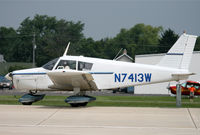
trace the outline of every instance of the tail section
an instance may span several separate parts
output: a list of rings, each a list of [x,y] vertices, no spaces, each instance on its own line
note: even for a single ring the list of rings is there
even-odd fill
[[[176,42],[172,47],[167,53],[163,59],[158,64],[158,66],[171,67],[171,68],[184,69],[188,69],[189,67],[193,52],[193,51],[195,44],[197,36],[185,34],[186,33],[182,34]]]

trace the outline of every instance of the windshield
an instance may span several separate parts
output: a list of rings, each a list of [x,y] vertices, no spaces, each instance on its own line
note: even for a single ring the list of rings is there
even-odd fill
[[[55,59],[51,61],[50,61],[41,67],[43,67],[43,68],[48,70],[52,70],[54,66],[58,60],[60,58],[57,58]]]
[[[186,87],[186,82],[184,83],[182,83],[182,87]]]

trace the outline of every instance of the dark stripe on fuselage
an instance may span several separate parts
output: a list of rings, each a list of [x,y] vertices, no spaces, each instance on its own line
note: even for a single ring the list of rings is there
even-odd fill
[[[184,55],[184,53],[168,53],[165,55]]]
[[[43,75],[47,73],[45,73],[13,73],[13,75]],[[91,74],[113,74],[115,72],[88,72]]]
[[[88,72],[91,74],[113,74],[115,72]]]
[[[13,75],[43,75],[47,73],[45,73],[13,73]]]

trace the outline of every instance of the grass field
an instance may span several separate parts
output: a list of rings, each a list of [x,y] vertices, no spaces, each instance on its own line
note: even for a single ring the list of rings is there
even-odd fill
[[[161,96],[96,96],[97,100],[88,104],[88,106],[113,106],[118,107],[116,106],[123,107],[168,107],[172,108],[176,107],[176,101],[175,97]],[[41,101],[32,104],[35,105],[54,106],[69,106],[69,104],[65,103],[64,100],[67,97],[65,96],[45,96],[45,98]],[[19,101],[17,100],[21,97],[19,96],[0,96],[0,104],[9,104],[20,105]],[[182,107],[193,108],[200,108],[200,98],[195,98],[193,102],[191,104],[188,98],[183,98],[182,101]]]

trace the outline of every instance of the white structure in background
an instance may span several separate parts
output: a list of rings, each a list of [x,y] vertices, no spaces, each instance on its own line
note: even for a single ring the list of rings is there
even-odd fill
[[[4,56],[0,54],[0,63],[5,62],[7,61],[4,60]]]
[[[123,54],[118,57],[114,60],[119,61],[131,62],[132,64],[133,60],[127,53],[127,51],[128,50],[124,49]]]
[[[159,83],[157,84],[146,85],[140,86],[135,86],[135,94],[170,94],[166,87],[169,85],[169,83]],[[200,51],[197,51],[193,53],[192,60],[190,66],[190,72],[196,73],[196,75],[194,75],[190,76],[188,80],[199,81],[200,81],[200,61],[199,63],[200,57]],[[158,63],[165,54],[150,54],[148,55],[137,55],[135,58],[136,63],[149,64],[150,64],[154,65]],[[176,84],[176,82],[170,82],[170,86],[171,85]]]

